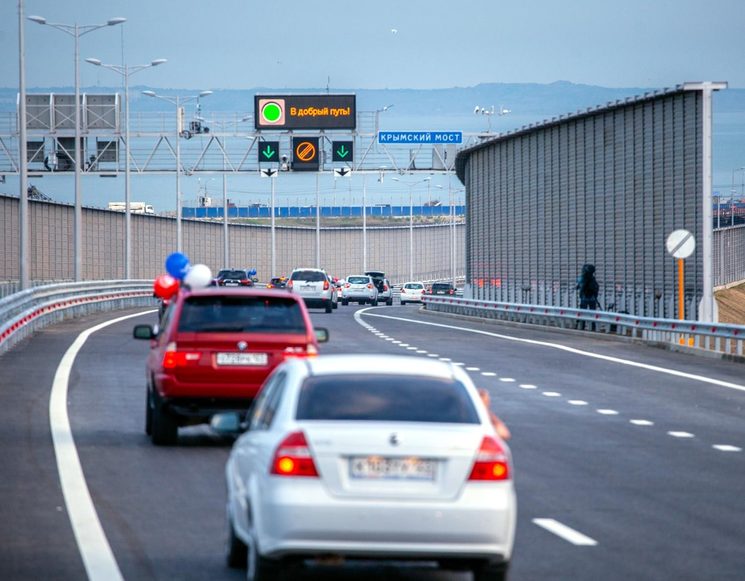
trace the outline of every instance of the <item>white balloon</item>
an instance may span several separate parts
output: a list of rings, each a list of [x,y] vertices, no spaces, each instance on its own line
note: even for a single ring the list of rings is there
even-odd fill
[[[210,268],[203,264],[197,264],[191,266],[184,278],[184,283],[193,289],[207,287],[210,283],[212,279],[212,273]]]

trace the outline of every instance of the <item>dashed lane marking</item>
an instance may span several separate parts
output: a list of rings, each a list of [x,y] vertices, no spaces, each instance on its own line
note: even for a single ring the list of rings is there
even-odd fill
[[[583,400],[568,400],[568,404],[575,406],[584,406],[588,405],[588,402]]]
[[[603,415],[618,415],[619,413],[618,411],[610,409],[596,409],[597,413]]]
[[[537,386],[533,384],[520,384],[519,387],[523,389],[530,390],[537,389]]]
[[[667,434],[673,437],[680,438],[695,438],[694,434],[686,432],[680,431],[668,431]]]
[[[480,371],[480,368],[478,367],[466,367],[466,370],[469,371]]]
[[[497,374],[494,372],[482,372],[481,375],[487,377],[495,377]]]
[[[554,519],[546,518],[533,518],[532,522],[559,537],[577,546],[597,546],[597,541],[565,525]]]
[[[654,425],[654,422],[648,420],[642,419],[632,419],[628,422],[634,425],[641,426],[650,426]]]
[[[712,447],[717,450],[725,452],[741,452],[742,448],[736,446],[728,445],[723,445],[719,444],[721,445],[713,445]]]
[[[547,397],[560,397],[561,395],[561,393],[553,391],[545,391],[541,394]]]

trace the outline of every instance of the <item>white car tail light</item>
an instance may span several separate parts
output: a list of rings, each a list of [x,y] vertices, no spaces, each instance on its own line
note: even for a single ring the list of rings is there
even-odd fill
[[[287,477],[318,477],[318,473],[304,434],[301,430],[289,434],[284,438],[277,448],[274,455],[271,468],[271,474]]]
[[[470,476],[468,480],[475,481],[502,481],[511,479],[509,463],[506,452],[502,446],[496,438],[492,436],[484,436],[476,456]]]

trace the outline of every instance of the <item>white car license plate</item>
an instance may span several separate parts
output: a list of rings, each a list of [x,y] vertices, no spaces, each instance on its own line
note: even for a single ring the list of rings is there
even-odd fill
[[[435,477],[436,461],[431,459],[425,459],[414,457],[391,457],[370,456],[366,457],[350,457],[350,477],[357,479],[387,479],[410,480],[423,480],[432,481]]]
[[[263,366],[267,364],[268,360],[268,354],[264,353],[217,353],[216,361],[218,365],[249,366]]]

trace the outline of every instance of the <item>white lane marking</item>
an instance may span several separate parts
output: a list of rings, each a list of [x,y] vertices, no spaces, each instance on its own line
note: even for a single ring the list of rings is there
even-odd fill
[[[440,361],[446,362],[450,362],[453,360],[450,358],[442,357],[444,358],[439,358]]]
[[[481,374],[482,376],[491,377],[495,377],[497,374],[494,372],[482,372]]]
[[[597,409],[596,412],[602,415],[618,415],[619,413],[618,411],[610,409]]]
[[[80,333],[73,343],[64,354],[57,368],[51,390],[49,406],[49,417],[54,449],[61,486],[74,534],[89,580],[96,581],[122,580],[123,578],[96,512],[85,478],[72,434],[67,408],[69,378],[77,355],[91,334],[110,325],[132,318],[155,312],[155,309],[110,320],[90,328]]]
[[[593,539],[553,519],[547,518],[533,518],[532,522],[548,531],[573,544],[579,546],[595,546],[599,543]]]
[[[463,366],[466,365],[462,362],[452,362],[452,365],[457,366]]]
[[[582,350],[555,343],[530,339],[515,337],[487,331],[425,321],[413,320],[405,318],[366,312],[368,308],[354,312],[355,319],[361,324],[360,319],[361,315],[384,318],[416,324],[462,331],[506,340],[551,348],[586,357],[593,358],[665,374],[745,392],[745,385],[733,383],[671,369],[620,358]]]
[[[430,353],[429,352],[428,357],[435,358],[439,357],[439,355],[438,354]]]
[[[411,350],[416,351],[417,349],[417,347],[411,347],[411,346],[406,348],[407,350]]]
[[[417,350],[416,353],[419,354],[427,354],[427,351],[425,350]]]
[[[394,344],[398,345],[402,343],[402,342],[397,340],[393,340],[393,344]]]
[[[654,425],[654,422],[648,420],[640,419],[632,419],[628,422],[634,425],[641,426],[650,426]]]
[[[531,390],[533,389],[537,389],[537,386],[533,384],[520,384],[519,387],[523,389],[527,389]]]
[[[515,382],[515,378],[503,377],[499,379],[501,382],[505,382],[507,383],[511,382]]]
[[[568,400],[569,405],[580,406],[585,406],[589,403],[583,400]]]
[[[390,337],[389,337],[385,339],[387,340],[386,341],[392,342],[396,340],[395,339]]]
[[[407,343],[398,342],[399,346],[404,347],[408,347],[411,345]],[[395,341],[394,343],[396,343]]]
[[[736,446],[728,445],[713,445],[713,448],[720,451],[727,452],[741,452],[742,448]]]
[[[478,367],[466,367],[466,370],[469,371],[480,371],[480,368]]]
[[[561,396],[561,393],[557,392],[549,391],[545,391],[541,394],[547,397],[557,397]]]
[[[694,436],[695,435],[687,432],[679,431],[668,431],[667,434],[673,437],[680,438],[693,438]]]

